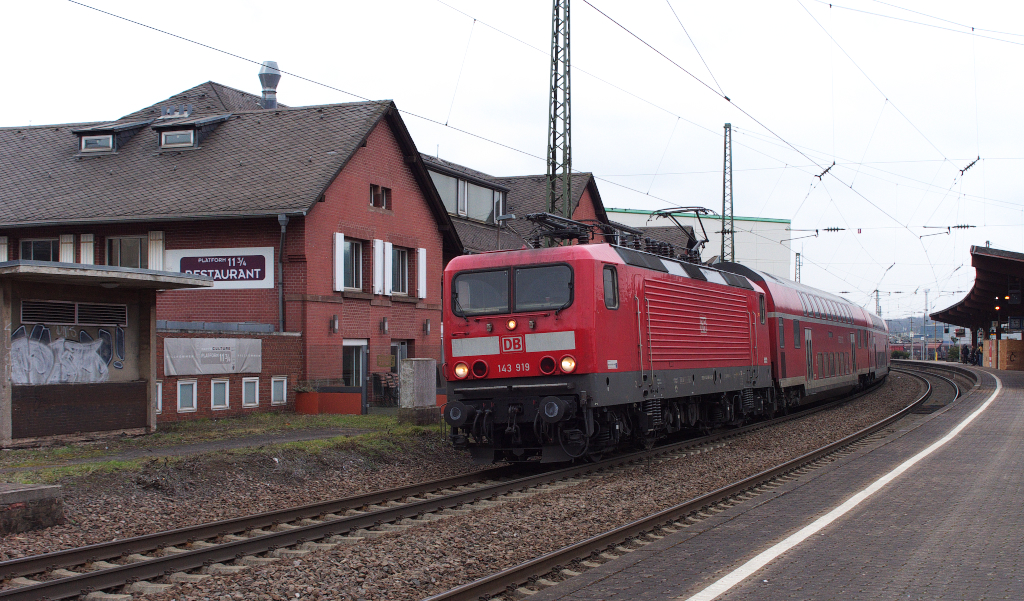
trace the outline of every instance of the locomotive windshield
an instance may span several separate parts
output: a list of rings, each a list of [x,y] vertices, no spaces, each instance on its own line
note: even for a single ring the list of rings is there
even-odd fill
[[[559,311],[571,305],[573,298],[573,271],[568,265],[560,264],[516,268],[514,275],[514,312],[529,312],[553,310]],[[457,274],[452,280],[452,312],[459,316],[475,316],[512,313],[511,304],[510,273],[508,269],[465,272]]]
[[[469,272],[460,273],[454,277],[452,286],[453,290],[452,309],[455,314],[462,316],[508,313],[510,304],[509,272],[506,268],[501,270]]]
[[[535,267],[519,268],[515,269],[515,312],[522,312],[550,310],[560,310],[569,306],[572,301],[572,269],[566,265],[547,265]]]

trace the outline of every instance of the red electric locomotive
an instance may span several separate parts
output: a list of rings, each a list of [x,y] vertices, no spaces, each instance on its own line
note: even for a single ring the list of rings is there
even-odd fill
[[[711,428],[769,415],[809,398],[842,393],[872,372],[848,371],[815,331],[826,326],[825,313],[801,316],[796,296],[812,289],[728,263],[721,269],[662,255],[602,242],[458,256],[445,269],[444,346],[448,399],[443,416],[452,428],[451,441],[458,448],[468,448],[477,462],[540,460],[549,462],[596,456],[627,444],[649,445],[659,437],[688,428]],[[804,343],[809,357],[830,357],[808,380],[791,350],[788,364],[784,344],[771,324],[785,318],[799,317],[796,329],[807,328],[814,343]],[[866,315],[858,315],[850,330],[866,331]],[[870,363],[865,348],[857,357],[866,368]],[[835,297],[813,290],[815,297],[835,302]]]

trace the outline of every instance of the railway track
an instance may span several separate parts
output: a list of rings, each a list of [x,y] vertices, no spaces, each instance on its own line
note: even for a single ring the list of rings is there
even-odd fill
[[[748,478],[532,560],[431,597],[424,601],[464,601],[518,599],[534,594],[540,589],[579,575],[584,571],[598,566],[694,524],[732,505],[758,496],[874,441],[889,434],[883,431],[893,423],[911,414],[930,400],[940,401],[931,404],[945,407],[960,398],[963,391],[955,381],[933,371],[911,367],[894,370],[921,379],[926,385],[926,391],[913,403],[899,412],[847,437]]]
[[[319,503],[46,554],[0,562],[0,600],[59,599],[94,594],[96,599],[117,597],[103,592],[121,588],[126,593],[156,593],[182,582],[194,582],[216,574],[229,574],[282,559],[295,558],[315,550],[324,549],[407,528],[452,515],[461,515],[508,501],[575,484],[587,479],[604,477],[643,462],[708,451],[726,444],[728,439],[791,420],[799,419],[871,392],[874,388],[779,418],[592,463],[524,475],[509,467],[494,468],[471,474]]]

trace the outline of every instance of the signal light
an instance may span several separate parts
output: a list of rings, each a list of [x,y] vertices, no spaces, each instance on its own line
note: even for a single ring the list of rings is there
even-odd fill
[[[506,322],[506,328],[511,331],[516,329],[518,324],[516,320],[514,319],[508,319]]]
[[[561,359],[560,366],[562,371],[566,373],[571,373],[575,370],[576,366],[576,361],[571,355],[566,355]]]
[[[488,368],[487,363],[482,360],[477,360],[473,365],[473,375],[478,378],[482,378],[486,376],[488,372]]]
[[[546,375],[552,374],[556,368],[555,360],[551,356],[546,356],[541,359],[540,363],[539,368],[542,373]]]
[[[459,379],[464,379],[468,376],[469,372],[469,367],[465,362],[456,363],[453,369],[454,375]]]

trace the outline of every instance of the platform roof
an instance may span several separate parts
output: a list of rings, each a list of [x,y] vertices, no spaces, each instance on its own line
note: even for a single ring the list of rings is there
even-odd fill
[[[183,273],[98,265],[91,265],[37,261],[19,260],[15,261],[0,262],[0,280],[5,279],[66,285],[99,286],[107,288],[132,289],[172,289],[213,287],[213,280],[207,276],[188,275]]]
[[[1016,294],[1017,304],[1010,304],[1010,280],[1024,278],[1024,254],[989,247],[971,246],[971,262],[976,271],[975,282],[969,293],[959,302],[947,308],[930,314],[931,319],[973,329],[986,328],[991,321],[1005,321],[1009,316],[1024,315],[1024,305],[1020,304],[1020,293]]]

